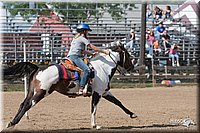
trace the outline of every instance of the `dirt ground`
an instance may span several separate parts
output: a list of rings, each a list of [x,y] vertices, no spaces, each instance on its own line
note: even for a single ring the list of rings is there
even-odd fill
[[[28,132],[32,131],[39,132],[97,132],[104,131],[108,132],[119,131],[119,132],[124,131],[170,131],[194,131],[198,130],[198,115],[197,105],[198,101],[197,96],[197,86],[176,86],[172,87],[141,88],[113,89],[110,91],[129,109],[138,115],[138,118],[132,119],[127,115],[118,107],[102,98],[98,104],[97,115],[97,124],[103,127],[99,130],[91,129],[90,126],[90,114],[91,98],[77,97],[79,98],[69,98],[56,92],[45,98],[34,107],[27,112],[30,118],[28,121],[25,116],[21,120],[15,127],[14,129],[6,129],[2,132]],[[3,116],[4,126],[14,117],[18,108],[24,97],[24,92],[3,92],[4,100],[4,112]],[[190,127],[178,126],[173,126],[169,121],[174,121],[178,119],[184,119],[190,117],[197,125],[191,125]]]

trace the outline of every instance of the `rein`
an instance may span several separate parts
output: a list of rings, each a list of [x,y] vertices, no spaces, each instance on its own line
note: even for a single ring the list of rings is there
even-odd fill
[[[110,52],[109,51],[109,56],[113,61],[116,65],[117,69],[116,70],[121,74],[125,76],[125,73],[118,69],[118,65],[116,61],[114,60],[110,54],[112,53]],[[123,66],[124,68],[125,58],[125,52],[123,50],[124,55]],[[113,54],[113,56],[114,56],[114,55]]]

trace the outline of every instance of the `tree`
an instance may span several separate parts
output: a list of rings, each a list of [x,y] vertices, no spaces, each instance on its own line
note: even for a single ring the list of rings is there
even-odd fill
[[[125,9],[126,10],[133,10],[135,7],[136,9],[135,4],[126,3],[122,4],[114,3],[116,4],[108,3],[76,3],[62,2],[58,2],[48,3],[48,4],[52,5],[50,10],[46,5],[47,3],[43,2],[33,3],[35,4],[35,8],[30,8],[29,2],[4,2],[4,8],[7,8],[11,14],[13,16],[17,15],[19,11],[21,15],[25,20],[28,20],[31,16],[44,15],[50,15],[51,11],[56,11],[63,19],[63,21],[70,23],[79,21],[86,22],[95,20],[101,17],[107,12],[111,15],[113,20],[118,21],[120,21],[126,13]]]

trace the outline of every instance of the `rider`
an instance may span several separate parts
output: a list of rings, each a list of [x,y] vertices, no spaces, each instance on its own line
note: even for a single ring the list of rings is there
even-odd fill
[[[90,75],[90,70],[88,66],[84,62],[82,59],[85,55],[90,55],[94,56],[96,54],[91,52],[87,51],[87,46],[88,46],[93,50],[97,52],[106,53],[104,54],[109,54],[109,51],[105,50],[102,50],[98,48],[90,43],[87,36],[89,31],[92,31],[89,26],[88,24],[80,24],[79,26],[78,24],[77,31],[78,33],[75,35],[71,43],[71,46],[69,51],[68,56],[75,64],[75,65],[83,70],[83,74],[80,81],[80,87],[79,94],[83,94],[83,90],[86,84],[87,84],[89,73]]]

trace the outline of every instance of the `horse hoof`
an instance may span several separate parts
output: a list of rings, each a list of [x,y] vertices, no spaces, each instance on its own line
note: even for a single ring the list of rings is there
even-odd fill
[[[92,125],[92,128],[96,128],[96,125]]]
[[[101,126],[96,126],[97,131],[98,130],[101,129]]]
[[[76,98],[76,96],[67,96],[70,98]]]
[[[11,123],[8,123],[6,127],[10,129],[14,128],[15,125],[10,122]]]
[[[130,114],[130,118],[136,118],[138,116],[136,114],[132,113]]]
[[[96,128],[97,130],[101,129],[101,126],[95,125],[93,126],[92,127],[92,128]]]

